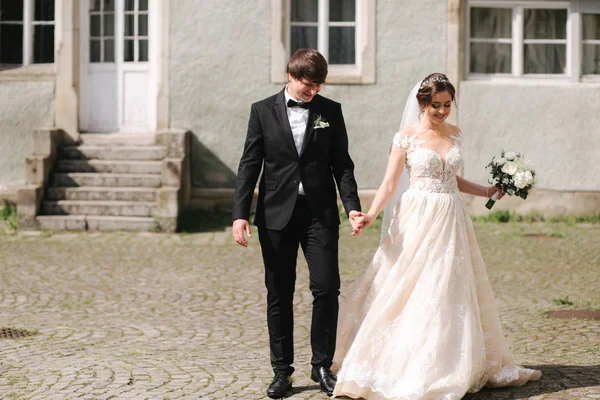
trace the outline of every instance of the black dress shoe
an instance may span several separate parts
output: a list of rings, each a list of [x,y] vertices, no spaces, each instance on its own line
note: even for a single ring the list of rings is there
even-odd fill
[[[311,379],[319,384],[321,391],[325,392],[328,396],[332,396],[334,388],[336,384],[337,378],[329,368],[321,367],[313,367],[311,373]]]
[[[292,387],[292,380],[291,376],[283,372],[278,372],[280,373],[276,373],[274,378],[267,390],[267,396],[274,399],[279,398],[285,397],[287,393]]]

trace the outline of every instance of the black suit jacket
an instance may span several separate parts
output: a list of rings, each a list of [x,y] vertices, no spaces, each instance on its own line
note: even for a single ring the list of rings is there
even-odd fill
[[[354,165],[348,152],[348,138],[340,104],[319,95],[315,96],[311,102],[305,136],[300,157],[297,152],[287,115],[284,93],[283,89],[280,93],[253,104],[251,110],[246,140],[238,171],[234,198],[233,219],[249,219],[251,205],[253,194],[261,169],[263,170],[259,185],[259,193],[254,223],[267,229],[280,230],[286,226],[292,215],[298,193],[298,185],[301,180],[312,212],[324,226],[334,226],[340,223],[337,204],[336,182],[345,211],[361,210],[354,173]],[[319,117],[330,125],[325,128],[314,129],[315,120]]]

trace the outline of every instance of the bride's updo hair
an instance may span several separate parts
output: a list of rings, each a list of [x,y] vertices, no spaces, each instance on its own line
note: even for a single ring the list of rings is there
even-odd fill
[[[424,78],[416,95],[420,108],[423,109],[432,103],[434,94],[446,91],[451,95],[452,100],[456,105],[456,98],[455,100],[456,90],[445,74],[439,73],[433,73]]]

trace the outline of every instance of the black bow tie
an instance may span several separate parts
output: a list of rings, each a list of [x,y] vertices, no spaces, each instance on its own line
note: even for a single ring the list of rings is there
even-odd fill
[[[310,105],[310,102],[297,102],[291,99],[289,99],[287,103],[287,106],[290,107],[300,107],[306,109],[308,109]]]

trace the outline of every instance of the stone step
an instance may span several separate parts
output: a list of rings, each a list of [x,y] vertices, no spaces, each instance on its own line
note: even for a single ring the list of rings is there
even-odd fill
[[[53,173],[51,180],[53,186],[64,187],[66,186],[71,187],[97,187],[101,186],[114,187],[134,187],[157,188],[161,186],[161,175],[153,174],[121,174],[99,173]]]
[[[162,160],[166,155],[166,147],[162,146],[104,146],[81,145],[77,146],[59,146],[59,154],[60,158],[75,159],[91,159],[114,160]]]
[[[62,231],[63,230],[94,231],[136,231],[140,232],[149,231],[155,231],[157,228],[157,223],[153,218],[145,217],[98,216],[72,215],[48,216],[42,215],[36,217],[37,222],[42,230]]]
[[[84,134],[80,134],[79,139],[82,144],[96,146],[150,146],[155,144],[155,133],[86,133]]]
[[[156,208],[156,202],[150,202],[100,201],[83,201],[62,200],[58,201],[44,201],[41,208],[42,214],[49,215],[87,215],[110,216],[150,217],[152,216]]]
[[[95,172],[106,173],[129,174],[161,174],[162,161],[134,161],[112,160],[60,159],[56,162],[55,168],[58,172]]]
[[[62,200],[89,201],[130,201],[153,202],[157,201],[157,190],[152,188],[122,187],[55,187],[51,186],[46,189],[46,199],[55,201]]]

